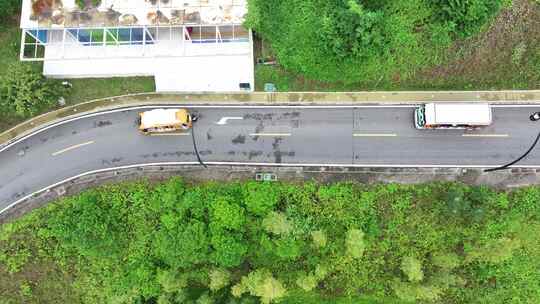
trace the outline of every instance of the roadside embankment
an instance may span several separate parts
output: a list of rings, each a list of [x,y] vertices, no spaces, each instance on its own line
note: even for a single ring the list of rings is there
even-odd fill
[[[86,189],[108,184],[146,179],[150,181],[162,181],[175,176],[180,176],[187,181],[195,183],[211,181],[220,182],[242,181],[257,180],[257,175],[270,174],[278,181],[293,182],[297,183],[312,181],[323,183],[346,182],[355,182],[368,184],[377,183],[392,183],[413,184],[433,182],[459,182],[471,185],[486,185],[502,189],[507,189],[540,184],[540,169],[515,168],[510,170],[493,173],[485,173],[480,169],[440,168],[379,168],[293,167],[230,166],[210,166],[206,168],[196,165],[150,165],[148,166],[117,168],[84,174],[49,188],[13,206],[0,215],[0,224],[11,221],[58,198],[77,194]]]

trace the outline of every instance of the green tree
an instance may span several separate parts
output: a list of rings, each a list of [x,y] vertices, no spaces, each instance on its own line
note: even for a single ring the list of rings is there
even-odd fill
[[[113,261],[119,258],[125,248],[125,244],[127,240],[128,236],[126,228],[119,220],[121,212],[115,204],[122,204],[118,201],[103,201],[98,193],[90,191],[81,195],[76,199],[68,200],[67,203],[70,204],[70,208],[65,208],[52,219],[46,229],[41,230],[41,236],[60,240],[61,246],[68,249],[74,250],[82,256],[107,258]]]
[[[407,257],[403,258],[401,264],[401,269],[403,272],[411,282],[419,282],[423,280],[424,276],[421,263],[417,258],[410,256]]]
[[[311,235],[313,242],[316,248],[322,248],[326,247],[327,243],[327,238],[325,232],[321,230],[318,230],[313,232],[312,231]]]
[[[244,209],[240,206],[234,203],[229,202],[225,197],[220,197],[210,206],[211,210],[211,215],[212,225],[221,228],[233,230],[240,230],[243,226],[245,222],[245,214]]]
[[[435,286],[423,285],[415,283],[406,283],[398,281],[393,281],[392,288],[398,298],[404,301],[411,302],[421,301],[434,302],[440,300],[443,291],[439,288]]]
[[[434,265],[439,267],[445,270],[450,270],[454,269],[458,267],[462,264],[462,258],[456,254],[454,253],[435,253],[432,258],[432,262]]]
[[[484,244],[479,246],[475,246],[466,251],[466,261],[469,262],[475,261],[496,264],[501,263],[510,259],[513,255],[516,250],[521,247],[521,243],[519,239],[503,238],[498,239],[494,239],[490,240]]]
[[[244,202],[248,211],[255,215],[262,216],[266,215],[270,211],[271,211],[278,202],[280,198],[279,187],[276,187],[276,185],[271,183],[256,183],[253,182],[244,184],[243,190]]]
[[[287,219],[286,215],[280,212],[269,212],[263,220],[263,226],[265,230],[276,235],[287,235],[292,231],[293,227],[292,223]]]
[[[281,282],[274,278],[271,273],[266,270],[257,270],[252,272],[247,276],[243,277],[240,283],[234,286],[233,285],[232,294],[237,297],[240,297],[243,293],[248,292],[253,296],[260,297],[262,303],[267,304],[280,299],[284,297],[286,293],[286,290]]]
[[[184,225],[178,225],[174,227],[161,227],[156,234],[154,244],[154,250],[155,254],[171,267],[190,267],[207,261],[209,252],[210,244],[205,223],[196,220],[192,220]]]
[[[215,264],[219,266],[226,267],[235,267],[241,264],[248,250],[247,244],[243,242],[241,235],[230,233],[223,232],[211,235],[211,243],[213,250],[211,254],[212,259]]]
[[[188,286],[187,277],[183,276],[176,272],[169,269],[167,270],[162,269],[158,271],[157,280],[162,287],[165,292],[170,293],[177,292]]]
[[[317,278],[313,275],[309,274],[301,274],[296,281],[296,284],[303,290],[307,292],[309,292],[313,290],[317,286],[318,282]]]
[[[223,288],[229,284],[231,275],[230,272],[224,269],[213,269],[209,274],[210,279],[210,283],[209,286],[210,290],[214,292],[219,290]]]
[[[364,253],[366,245],[364,238],[364,234],[361,230],[357,229],[351,229],[347,231],[346,238],[346,246],[347,254],[352,257],[358,259],[362,257]]]
[[[215,303],[214,299],[207,293],[203,293],[196,301],[195,303],[198,304],[211,304]]]
[[[301,256],[304,244],[301,240],[298,240],[293,237],[289,236],[290,237],[285,237],[275,240],[275,251],[276,255],[282,259],[291,261],[296,259]]]

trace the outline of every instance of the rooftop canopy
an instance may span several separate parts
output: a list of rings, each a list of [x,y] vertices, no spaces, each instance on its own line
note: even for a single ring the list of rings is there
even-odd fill
[[[238,24],[243,23],[247,8],[246,0],[23,0],[23,9],[21,19],[21,28],[29,29],[42,28],[85,28],[104,27],[162,25],[166,26],[175,25],[205,25]]]

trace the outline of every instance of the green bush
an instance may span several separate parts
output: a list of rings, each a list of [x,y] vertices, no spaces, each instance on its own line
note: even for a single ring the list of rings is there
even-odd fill
[[[64,94],[65,90],[59,81],[46,79],[39,73],[32,69],[30,65],[18,63],[14,63],[7,67],[6,73],[1,76],[0,81],[0,106],[2,106],[3,110],[9,113],[13,113],[24,118],[30,117],[57,105],[58,98]]]
[[[466,37],[475,33],[501,8],[503,1],[501,0],[433,0],[432,2],[435,6],[437,13],[436,20],[443,20],[452,24],[455,25],[455,33],[462,37]]]

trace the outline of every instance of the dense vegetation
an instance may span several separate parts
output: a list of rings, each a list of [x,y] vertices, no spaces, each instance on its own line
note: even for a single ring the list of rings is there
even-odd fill
[[[456,37],[466,37],[477,32],[501,8],[502,0],[440,0],[432,1],[410,0],[395,1],[347,0],[299,0],[285,1],[251,0],[249,8],[249,25],[270,42],[280,62],[284,67],[301,73],[311,78],[330,81],[356,82],[360,80],[374,78],[395,73],[407,74],[422,65],[437,63],[436,52],[447,47]]]
[[[14,115],[23,118],[27,118],[54,107],[62,96],[67,91],[58,80],[47,79],[29,65],[27,64],[16,63],[6,67],[5,74],[0,75],[0,106],[6,115]]]
[[[298,0],[284,1],[250,0],[248,23],[265,41],[264,47],[258,52],[260,57],[276,57],[279,67],[258,66],[257,71],[258,89],[266,82],[276,83],[281,91],[293,90],[302,91],[323,90],[328,91],[434,89],[454,89],[539,88],[540,78],[537,71],[540,67],[540,22],[540,3],[529,0],[506,1],[502,0],[404,0],[400,1],[342,0],[323,1],[319,0]],[[503,7],[507,7],[500,18],[494,19]]]
[[[247,183],[188,185],[177,178],[156,187],[144,183],[110,186],[65,199],[0,228],[0,303],[271,303],[405,303],[418,301],[424,303],[540,303],[540,188],[534,187],[508,192],[497,192],[488,188],[442,183],[414,185],[303,184]]]

